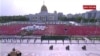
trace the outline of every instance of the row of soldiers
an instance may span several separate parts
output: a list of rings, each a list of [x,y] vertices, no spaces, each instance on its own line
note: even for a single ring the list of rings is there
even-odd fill
[[[21,56],[22,54],[18,49],[17,51],[14,47],[10,53],[8,53],[8,56]]]

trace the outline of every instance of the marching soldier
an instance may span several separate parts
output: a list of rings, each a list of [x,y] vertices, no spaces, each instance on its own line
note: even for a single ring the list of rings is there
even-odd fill
[[[8,55],[9,56],[17,56],[17,53],[14,47],[12,50]]]
[[[7,55],[10,56],[21,56],[22,53],[21,52],[17,50],[17,52],[15,48],[11,49],[13,50]]]

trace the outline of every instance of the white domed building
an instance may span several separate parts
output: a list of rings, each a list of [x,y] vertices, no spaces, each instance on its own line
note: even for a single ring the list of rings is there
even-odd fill
[[[25,16],[27,17],[31,20],[30,21],[40,22],[44,22],[47,21],[45,22],[50,21],[57,21],[58,19],[58,15],[56,11],[53,13],[48,13],[48,10],[46,6],[44,5],[42,5],[40,13],[32,14]]]

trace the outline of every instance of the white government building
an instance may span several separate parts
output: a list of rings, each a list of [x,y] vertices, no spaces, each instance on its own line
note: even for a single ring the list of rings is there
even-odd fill
[[[40,13],[32,14],[27,15],[26,17],[28,17],[30,21],[40,22],[51,21],[57,21],[58,19],[58,14],[55,10],[54,13],[49,13],[47,7],[43,4],[41,8],[41,9]]]

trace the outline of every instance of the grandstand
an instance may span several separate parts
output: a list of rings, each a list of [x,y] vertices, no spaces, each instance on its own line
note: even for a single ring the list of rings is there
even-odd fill
[[[64,23],[60,24],[58,21],[57,24],[55,23],[56,24],[52,23],[48,24],[50,23],[47,24],[43,23],[38,24],[40,23],[37,24],[36,22],[35,25],[45,26],[47,28],[44,30],[38,30],[34,31],[34,29],[32,35],[52,35],[50,34],[55,35],[69,35],[67,36],[72,35],[70,36],[74,35],[87,36],[91,36],[91,35],[95,36],[99,36],[100,34],[100,26],[94,25],[82,25],[78,23],[75,23],[75,26],[73,22],[69,22],[69,24],[65,23],[67,24],[62,24]],[[11,23],[5,24],[3,26],[3,23],[0,27],[0,35],[19,35],[21,31],[21,30],[24,26],[25,27],[31,28],[28,26],[30,26],[34,27],[31,25],[34,25],[34,23],[28,23],[30,22],[24,23],[26,22],[22,23],[23,22],[16,24],[18,23],[13,23],[15,22]],[[73,24],[70,24],[71,23]]]
[[[38,23],[40,22],[19,22],[21,21],[17,22],[13,21],[14,22],[2,23],[0,25],[0,35],[3,36],[10,36],[8,35],[13,36],[41,36],[39,37],[46,36],[57,36],[58,37],[59,35],[62,39],[63,37],[60,36],[64,36],[67,36],[71,38],[76,37],[76,38],[80,37],[81,38],[85,38],[85,37],[89,39],[95,40],[99,39],[100,33],[100,26],[96,24],[95,25],[91,25],[90,23],[90,25],[86,24],[85,25],[80,23],[77,23],[73,21],[65,22],[60,21],[54,22],[44,22],[46,23],[42,22]],[[41,30],[41,27],[45,29]]]

